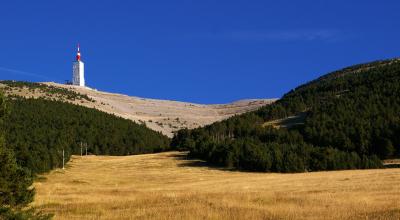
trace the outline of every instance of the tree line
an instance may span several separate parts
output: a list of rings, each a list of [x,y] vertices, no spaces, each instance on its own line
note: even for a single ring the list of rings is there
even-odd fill
[[[6,145],[15,151],[18,163],[22,166],[30,169],[35,173],[47,171],[55,167],[60,167],[62,164],[62,150],[64,149],[67,160],[71,154],[80,154],[80,142],[87,143],[89,154],[102,155],[128,155],[166,151],[169,147],[169,139],[160,133],[147,128],[144,124],[138,124],[130,120],[126,119],[94,109],[71,104],[59,101],[51,101],[40,98],[36,99],[16,97],[12,97],[9,101],[10,114],[5,118],[5,135]]]
[[[27,89],[30,93],[40,92],[46,94],[46,96],[43,96],[49,99],[60,98],[63,100],[68,101],[72,101],[79,100],[84,101],[95,102],[95,100],[94,100],[85,94],[82,94],[68,89],[45,84],[41,83],[28,82],[24,81],[2,80],[4,81],[0,81],[1,84],[6,85],[4,88],[5,91],[9,91],[12,95],[13,90],[17,90],[18,91],[23,89]]]

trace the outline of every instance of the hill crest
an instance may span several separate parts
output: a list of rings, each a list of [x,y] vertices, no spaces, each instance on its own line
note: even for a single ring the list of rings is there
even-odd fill
[[[199,104],[186,102],[145,98],[101,91],[91,88],[60,84],[52,82],[34,83],[35,84],[14,82],[14,84],[4,81],[0,83],[0,88],[5,88],[6,95],[13,95],[22,96],[28,98],[37,98],[41,97],[54,100],[59,100],[91,108],[95,108],[101,111],[113,114],[140,123],[145,123],[147,127],[160,132],[170,137],[173,137],[173,132],[183,128],[191,129],[207,125],[230,117],[236,115],[255,110],[263,106],[273,103],[277,99],[253,99],[239,100],[231,103],[223,104]],[[36,85],[42,88],[28,87],[31,85]]]

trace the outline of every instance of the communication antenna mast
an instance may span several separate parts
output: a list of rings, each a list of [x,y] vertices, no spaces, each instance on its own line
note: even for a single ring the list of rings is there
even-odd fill
[[[64,171],[65,167],[65,160],[64,151],[64,147],[62,152],[63,156],[63,166],[62,168]]]

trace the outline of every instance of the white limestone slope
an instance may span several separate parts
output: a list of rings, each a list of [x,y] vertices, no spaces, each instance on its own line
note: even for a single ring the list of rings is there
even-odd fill
[[[92,102],[85,100],[77,100],[72,103],[93,108],[141,123],[145,123],[151,129],[161,132],[169,137],[173,137],[173,132],[183,128],[194,128],[205,125],[239,114],[258,109],[262,106],[269,104],[277,99],[265,99],[243,100],[227,104],[218,104],[208,105],[166,100],[162,100],[134,97],[120,94],[98,91],[90,88],[46,82],[45,84],[58,87],[66,88],[82,94],[85,94],[96,102]],[[26,96],[32,96],[32,94],[26,94]]]

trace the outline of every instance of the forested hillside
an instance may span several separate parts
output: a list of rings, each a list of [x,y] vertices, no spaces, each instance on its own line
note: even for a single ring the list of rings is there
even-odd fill
[[[204,159],[211,163],[233,168],[258,171],[289,172],[298,172],[324,170],[366,168],[375,168],[383,166],[380,160],[400,156],[400,63],[399,59],[393,59],[354,66],[328,74],[290,91],[274,104],[264,107],[257,111],[238,116],[197,129],[191,130],[180,130],[173,139],[172,144],[175,148],[190,151],[190,156]]]
[[[18,164],[15,157],[15,152],[6,145],[4,141],[5,133],[4,125],[6,116],[8,115],[9,109],[5,101],[3,94],[0,91],[0,219],[46,219],[50,217],[49,215],[43,215],[37,212],[33,209],[27,209],[26,206],[33,200],[34,190],[30,187],[33,182],[33,176],[29,169],[23,167]]]
[[[272,103],[276,99],[255,99],[241,100],[230,103],[220,104],[199,104],[186,102],[167,100],[151,99],[101,91],[92,88],[61,84],[52,82],[38,83],[15,81],[0,81],[0,89],[4,89],[5,95],[11,96],[15,95],[27,98],[41,98],[66,102],[90,108],[95,108],[101,111],[119,116],[123,118],[131,120],[138,123],[145,123],[148,128],[157,131],[172,138],[175,131],[184,128],[192,129],[213,123],[230,117],[234,115],[256,110],[265,105]]]
[[[169,149],[169,138],[156,131],[151,130],[144,125],[106,113],[97,110],[47,98],[25,98],[18,96],[8,96],[6,100],[0,92],[0,209],[0,219],[46,219],[50,216],[42,215],[34,210],[23,208],[33,200],[34,190],[30,188],[36,173],[46,172],[53,168],[62,166],[63,151],[64,149],[66,163],[72,154],[81,154],[81,142],[87,149],[89,154],[104,155],[126,155],[157,152]],[[1,83],[17,87],[27,87],[31,89],[61,97],[67,100],[87,100],[91,101],[89,97],[64,89],[23,82],[4,81]]]
[[[28,99],[17,97],[9,97],[8,101],[9,105],[9,114],[5,121],[5,133],[6,146],[13,149],[17,158],[18,164],[29,169],[35,173],[47,171],[53,168],[62,166],[62,150],[64,149],[67,161],[71,154],[80,154],[80,142],[87,143],[89,154],[114,155],[125,155],[156,152],[168,149],[169,143],[169,139],[158,132],[148,129],[145,125],[141,125],[125,119],[93,109],[83,107],[59,101],[53,101],[41,99]]]

